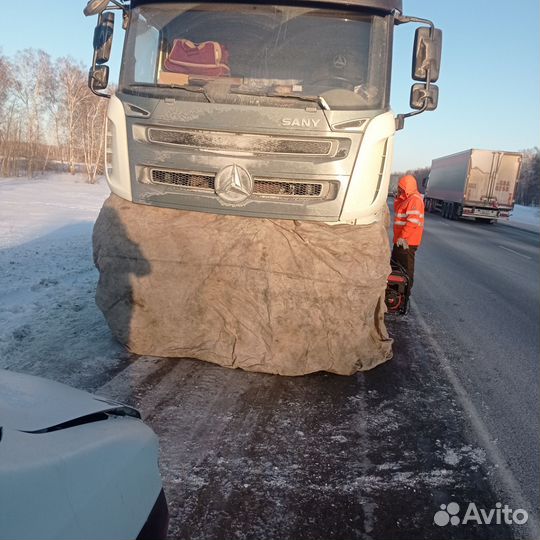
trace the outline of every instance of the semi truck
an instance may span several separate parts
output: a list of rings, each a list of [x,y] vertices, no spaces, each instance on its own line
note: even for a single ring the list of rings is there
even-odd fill
[[[444,218],[457,219],[461,217],[473,218],[479,221],[493,223],[500,218],[508,218],[513,210],[523,154],[513,152],[471,149],[439,158],[433,160],[428,179],[425,200],[426,212],[439,212]]]
[[[107,127],[107,179],[112,193],[135,203],[220,214],[369,225],[381,219],[386,205],[395,131],[402,128],[406,118],[436,108],[442,34],[429,20],[402,15],[402,0],[342,0],[271,3],[259,0],[237,3],[140,0],[89,0],[84,15],[98,15],[89,85],[93,93],[110,99]],[[418,22],[413,49],[411,103],[412,111],[395,115],[389,105],[394,26]],[[114,93],[107,92],[115,10],[120,11],[126,32],[119,83]]]

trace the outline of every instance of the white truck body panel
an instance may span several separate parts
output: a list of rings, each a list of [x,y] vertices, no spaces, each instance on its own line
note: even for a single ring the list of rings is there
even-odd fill
[[[368,124],[352,175],[351,180],[340,218],[341,223],[354,221],[355,224],[369,224],[380,220],[382,209],[386,204],[393,153],[393,143],[395,131],[395,118],[391,111],[376,117]]]
[[[106,177],[111,192],[129,201],[133,201],[130,174],[127,130],[126,123],[126,119],[123,106],[120,100],[114,94],[110,100],[107,115],[107,131],[108,135],[106,171]]]

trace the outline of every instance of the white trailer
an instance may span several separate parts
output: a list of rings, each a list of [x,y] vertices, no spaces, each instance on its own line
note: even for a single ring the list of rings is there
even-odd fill
[[[444,218],[457,219],[461,217],[469,217],[494,223],[497,219],[509,217],[513,208],[523,154],[513,152],[470,149],[465,151],[433,160],[425,194],[426,212],[440,212]]]

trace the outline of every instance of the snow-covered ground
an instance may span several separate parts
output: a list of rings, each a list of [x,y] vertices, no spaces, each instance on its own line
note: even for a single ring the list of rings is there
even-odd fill
[[[527,207],[519,205],[515,205],[512,215],[508,221],[501,220],[500,223],[536,232],[540,232],[540,207]]]
[[[104,178],[94,185],[86,183],[84,177],[65,174],[56,174],[31,179],[0,179],[0,367],[43,376],[90,390],[97,388],[101,382],[94,379],[96,373],[106,373],[117,368],[125,354],[112,338],[105,322],[94,301],[94,297],[98,274],[93,264],[91,242],[92,226],[109,191]]]
[[[71,225],[84,223],[91,227],[103,202],[110,192],[105,181],[102,177],[97,184],[88,184],[83,175],[52,174],[31,179],[20,178],[6,179],[0,178],[0,249],[21,244],[29,240],[33,240]]]

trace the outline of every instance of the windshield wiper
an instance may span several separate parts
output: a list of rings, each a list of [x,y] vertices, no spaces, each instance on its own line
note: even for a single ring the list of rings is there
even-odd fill
[[[321,96],[308,96],[289,94],[268,93],[268,92],[247,91],[236,89],[231,89],[230,93],[242,95],[253,96],[267,97],[272,98],[276,98],[297,99],[297,100],[315,103],[319,105],[321,109],[326,110],[330,110],[329,106],[325,99]]]
[[[198,86],[186,86],[174,84],[154,83],[135,83],[129,85],[130,88],[133,87],[160,88],[177,89],[186,91],[191,93],[195,93],[202,94],[206,98],[209,103],[215,103],[212,99],[208,94],[204,87]]]

